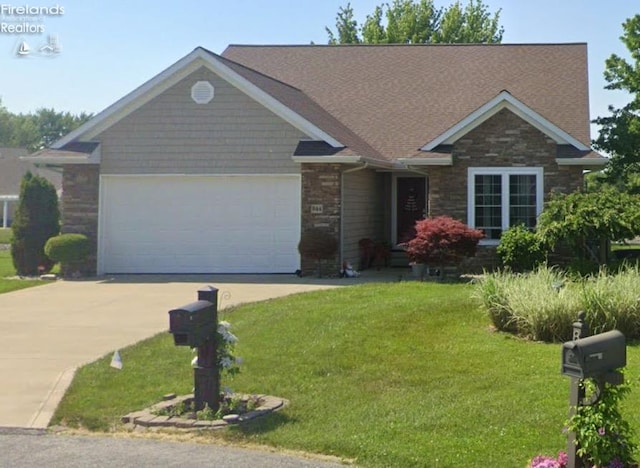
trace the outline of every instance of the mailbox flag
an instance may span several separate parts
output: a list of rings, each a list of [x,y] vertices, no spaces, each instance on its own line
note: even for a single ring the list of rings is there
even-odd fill
[[[110,365],[110,366],[119,370],[123,368],[123,364],[118,350],[116,350],[113,355]]]

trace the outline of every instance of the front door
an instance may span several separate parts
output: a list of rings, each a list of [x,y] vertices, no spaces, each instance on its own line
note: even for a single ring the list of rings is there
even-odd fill
[[[419,220],[424,219],[426,215],[426,177],[403,177],[401,176],[396,178],[395,226],[395,241],[397,245],[412,239],[415,235],[415,223]]]

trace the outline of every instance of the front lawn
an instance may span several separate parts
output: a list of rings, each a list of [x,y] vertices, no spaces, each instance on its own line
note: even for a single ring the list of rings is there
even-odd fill
[[[269,394],[287,398],[292,403],[287,408],[248,425],[201,436],[339,456],[363,466],[422,466],[455,467],[486,466],[523,467],[536,453],[554,455],[567,444],[561,431],[567,414],[569,380],[560,375],[560,346],[530,342],[489,330],[490,322],[470,293],[473,286],[409,282],[380,285],[365,285],[305,294],[243,306],[223,313],[221,319],[230,321],[239,340],[236,353],[245,359],[241,374],[222,383],[240,392]],[[119,417],[159,401],[162,395],[173,392],[184,394],[192,392],[191,350],[174,346],[170,334],[164,333],[120,352],[125,366],[120,372],[109,367],[110,355],[80,370],[51,423],[77,425],[99,430],[119,429]],[[628,348],[629,374],[635,380],[640,357],[637,348]],[[640,389],[636,389],[627,401],[626,409],[640,408]],[[628,415],[635,428],[640,424],[640,411]]]
[[[12,277],[16,275],[15,269],[12,262],[10,250],[0,250],[0,294],[12,291],[45,284],[44,282],[34,280],[8,279],[8,277]]]
[[[12,229],[10,228],[0,228],[0,244],[9,244],[12,234]]]

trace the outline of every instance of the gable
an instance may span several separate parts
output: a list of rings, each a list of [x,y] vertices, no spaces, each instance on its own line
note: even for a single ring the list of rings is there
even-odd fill
[[[101,170],[102,174],[165,173],[297,173],[300,168],[290,159],[296,146],[306,135],[207,68],[201,67],[92,138],[101,142]],[[213,88],[213,99],[205,104],[197,104],[192,98],[192,88],[198,83],[209,83]]]
[[[580,150],[589,150],[588,146],[579,141],[550,121],[523,103],[506,91],[502,91],[500,94],[469,114],[463,119],[429,142],[420,149],[424,151],[430,151],[440,145],[451,145],[500,111],[506,109],[519,117],[540,131],[560,145],[571,145]]]
[[[94,117],[77,129],[56,142],[52,147],[58,149],[76,140],[90,140],[135,110],[161,94],[184,78],[203,66],[207,68],[246,94],[301,131],[317,139],[327,142],[335,147],[345,146],[316,125],[299,114],[272,95],[275,89],[282,95],[285,87],[290,94],[297,94],[298,99],[304,100],[305,96],[297,90],[283,83],[275,83],[270,78],[266,77],[271,83],[271,93],[267,92],[223,63],[222,59],[214,54],[201,48],[197,48],[192,52],[167,69],[121,99]]]

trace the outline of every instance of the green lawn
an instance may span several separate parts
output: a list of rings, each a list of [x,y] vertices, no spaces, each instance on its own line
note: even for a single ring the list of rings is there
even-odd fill
[[[32,280],[8,279],[6,278],[14,276],[16,273],[12,262],[10,250],[0,250],[0,294],[12,291],[45,284],[45,282]]]
[[[0,228],[0,244],[9,244],[11,238],[12,232],[11,228]]]
[[[383,285],[364,285],[292,296],[276,300],[245,305],[222,314],[240,340],[237,351],[245,360],[241,374],[223,383],[240,392],[270,394],[290,399],[290,407],[248,425],[204,436],[356,459],[358,465],[376,467],[469,467],[482,466],[523,467],[532,456],[541,453],[555,455],[567,443],[561,431],[567,413],[569,381],[559,374],[561,346],[528,342],[489,330],[489,321],[470,294],[473,286],[408,282]],[[188,394],[192,389],[191,350],[174,346],[170,335],[165,333],[121,351],[124,367],[120,372],[109,367],[110,355],[80,370],[51,423],[63,423],[101,430],[118,429],[120,416],[156,402],[166,393]],[[640,393],[638,388],[627,401],[631,422],[636,428],[640,423]],[[636,380],[640,354],[634,346],[628,352],[630,377]]]

